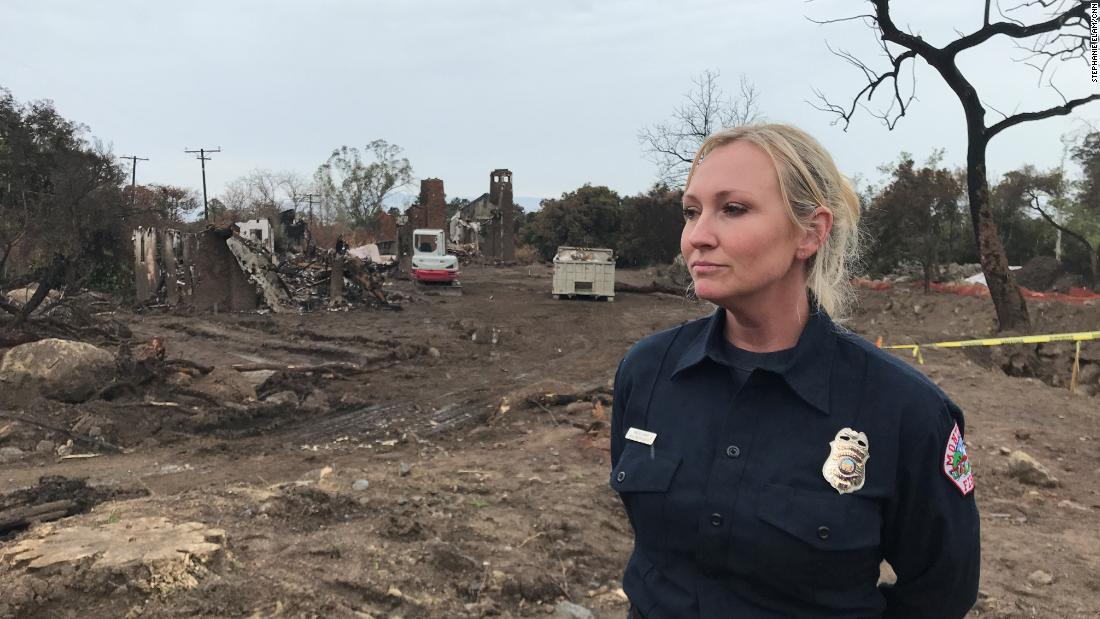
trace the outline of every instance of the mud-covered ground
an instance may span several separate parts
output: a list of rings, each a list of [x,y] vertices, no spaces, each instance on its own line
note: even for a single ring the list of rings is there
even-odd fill
[[[352,363],[371,371],[280,372],[257,384],[259,402],[226,405],[180,396],[174,388],[192,379],[111,394],[112,399],[67,406],[41,400],[3,403],[47,423],[89,432],[127,451],[60,461],[53,450],[34,451],[38,440],[66,440],[38,427],[0,422],[0,444],[27,452],[0,463],[0,490],[32,486],[44,475],[57,475],[142,491],[143,497],[98,503],[92,511],[0,539],[0,617],[423,617],[542,616],[564,599],[586,607],[598,617],[622,617],[627,609],[619,578],[630,548],[630,528],[607,482],[606,426],[610,380],[621,355],[638,338],[708,312],[705,306],[666,294],[620,294],[613,303],[551,300],[549,267],[467,267],[462,296],[413,292],[407,282],[394,285],[413,296],[402,311],[321,311],[304,315],[119,313],[137,340],[162,337],[170,357],[203,365]],[[1100,617],[1100,399],[1067,391],[1072,345],[1043,347],[924,352],[923,370],[964,408],[982,518],[983,576],[975,617]],[[900,289],[864,292],[850,327],[871,340],[883,336],[887,344],[989,336],[995,323],[989,300]],[[69,527],[137,543],[148,524],[200,526],[194,557],[166,574],[153,559],[103,568],[92,557],[35,569],[11,554],[16,545]],[[1038,332],[1100,330],[1100,305],[1031,303]],[[1061,484],[1050,488],[1023,484],[1006,473],[1009,452],[1023,450],[1046,466]],[[653,273],[620,271],[620,280],[647,284]],[[1100,357],[1100,342],[1085,345],[1086,357]],[[1037,377],[1009,377],[1000,367]]]

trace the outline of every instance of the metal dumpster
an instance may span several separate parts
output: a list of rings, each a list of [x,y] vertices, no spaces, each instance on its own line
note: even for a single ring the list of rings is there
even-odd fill
[[[613,302],[615,293],[615,263],[613,250],[606,248],[587,248],[560,246],[554,258],[553,291],[553,299],[559,299],[563,297],[588,296]]]

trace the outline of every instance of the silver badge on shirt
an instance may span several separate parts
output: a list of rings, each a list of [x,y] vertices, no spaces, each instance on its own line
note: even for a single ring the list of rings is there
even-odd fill
[[[825,479],[837,492],[842,494],[858,491],[863,487],[866,475],[866,464],[869,459],[869,442],[867,436],[850,428],[842,428],[830,443],[830,453],[823,466],[822,473]]]

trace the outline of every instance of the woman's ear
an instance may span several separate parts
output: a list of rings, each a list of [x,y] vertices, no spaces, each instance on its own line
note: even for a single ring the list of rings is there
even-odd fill
[[[803,234],[796,252],[797,258],[805,260],[814,255],[824,244],[831,230],[833,219],[832,211],[826,206],[819,206],[815,210],[809,222],[809,227]]]

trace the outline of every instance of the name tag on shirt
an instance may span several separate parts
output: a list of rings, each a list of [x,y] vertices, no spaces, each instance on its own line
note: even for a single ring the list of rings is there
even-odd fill
[[[630,427],[625,436],[626,439],[647,445],[652,446],[657,436],[656,433]]]

